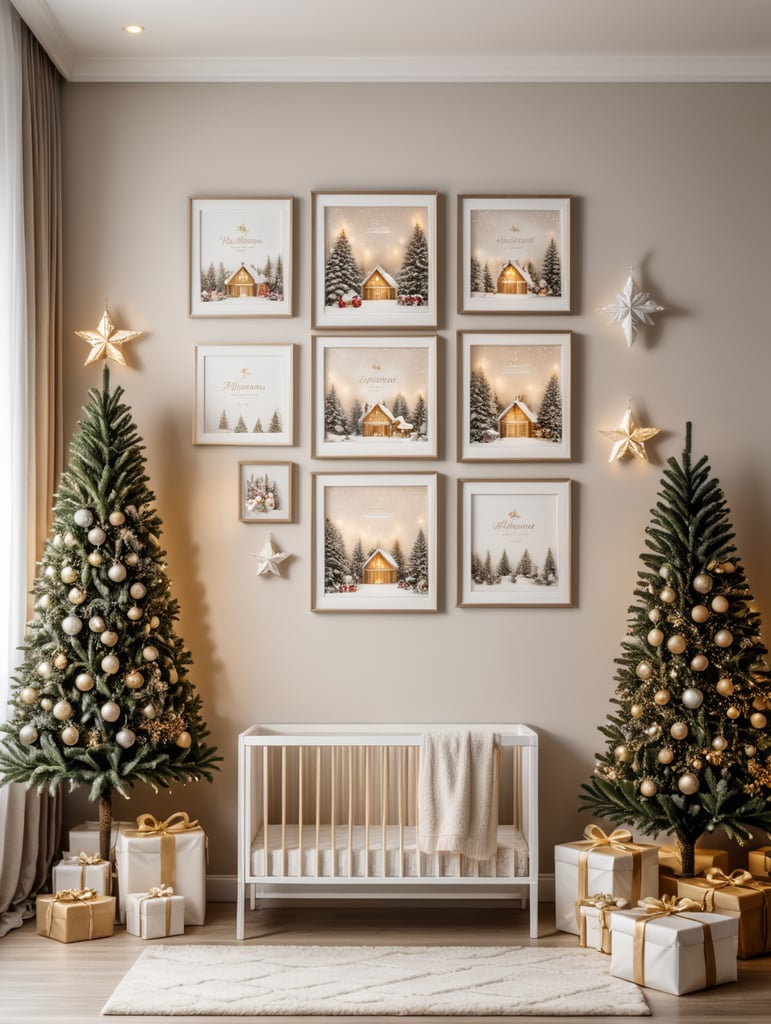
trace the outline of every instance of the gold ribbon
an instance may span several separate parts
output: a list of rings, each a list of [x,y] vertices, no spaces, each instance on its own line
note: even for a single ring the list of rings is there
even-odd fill
[[[174,886],[176,880],[175,876],[176,868],[176,835],[192,830],[201,830],[197,820],[191,821],[187,813],[179,811],[174,813],[164,820],[159,822],[151,813],[140,814],[136,819],[137,829],[124,832],[127,836],[148,838],[149,837],[160,836],[160,884]]]
[[[162,884],[159,886],[150,888],[147,893],[139,900],[139,917],[140,937],[144,937],[142,934],[142,907],[146,901],[156,899],[165,899],[165,935],[168,937],[171,931],[171,919],[172,905],[171,900],[166,897],[174,896],[174,889],[170,886]]]
[[[627,829],[616,829],[608,835],[601,827],[595,824],[585,826],[584,832],[585,840],[580,842],[589,844],[589,849],[579,850],[578,873],[578,900],[588,897],[588,860],[590,853],[597,849],[608,848],[632,853],[632,891],[629,899],[633,906],[640,900],[642,853],[641,848],[633,842],[631,832]]]
[[[78,903],[86,906],[88,910],[89,921],[88,936],[89,941],[93,936],[93,904],[88,901],[96,899],[98,895],[96,891],[90,888],[80,889],[69,888],[56,891],[48,905],[46,917],[45,930],[46,936],[50,937],[52,928],[54,907],[58,903]]]
[[[82,890],[85,887],[87,867],[101,865],[109,862],[102,859],[98,853],[91,854],[81,851],[78,855],[69,857],[64,860],[65,865],[80,866],[80,886]]]
[[[608,916],[610,910],[628,908],[628,901],[617,898],[611,894],[595,894],[595,895],[577,900],[575,904],[579,931],[579,946],[586,947],[587,943],[587,917],[579,911],[581,907],[590,907],[598,910],[598,919],[601,936],[600,952],[611,953],[609,921]]]
[[[677,899],[673,897],[664,896],[660,899],[648,897],[641,901],[640,905],[645,911],[645,916],[636,918],[635,922],[633,944],[633,975],[635,984],[645,986],[644,956],[645,940],[645,931],[648,923],[653,919],[674,915],[684,915],[688,912],[702,912],[704,907],[698,901],[685,897]],[[716,982],[716,969],[714,947],[710,925],[695,918],[689,918],[701,926],[703,932],[705,971],[705,988],[715,987]]]
[[[742,869],[735,869],[728,876],[719,868],[712,867],[706,871],[706,880],[709,884],[710,888],[705,891],[703,906],[706,911],[710,912],[714,911],[714,904],[715,892],[726,887],[731,887],[760,892],[764,900],[761,929],[762,936],[763,952],[769,952],[769,916],[771,916],[771,884],[755,880],[749,871]]]

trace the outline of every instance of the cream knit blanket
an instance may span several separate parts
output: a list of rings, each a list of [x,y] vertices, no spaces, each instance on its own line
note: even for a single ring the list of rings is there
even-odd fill
[[[423,853],[449,852],[460,853],[473,860],[487,860],[495,857],[497,830],[497,802],[494,775],[495,738],[493,733],[448,732],[424,735],[421,754],[419,789],[419,848]]]

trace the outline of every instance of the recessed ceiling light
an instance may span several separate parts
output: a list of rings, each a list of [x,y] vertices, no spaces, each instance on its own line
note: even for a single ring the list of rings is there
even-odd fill
[[[130,34],[139,34],[145,31],[145,27],[137,24],[130,24],[122,27],[123,31]]]

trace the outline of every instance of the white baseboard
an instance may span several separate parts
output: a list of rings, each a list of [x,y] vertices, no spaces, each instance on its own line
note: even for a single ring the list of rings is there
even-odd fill
[[[237,877],[232,875],[207,875],[207,901],[212,902],[236,902],[237,896]],[[539,875],[539,903],[554,903],[554,874]],[[323,899],[345,898],[344,885],[336,892],[326,888],[321,895]],[[470,893],[464,892],[464,898],[479,899],[485,898],[484,893],[479,890],[473,893],[473,886],[469,886]],[[451,889],[447,889],[433,899],[437,898],[451,900],[458,897],[453,897]],[[303,897],[311,898],[309,894],[303,893]],[[415,900],[422,898],[416,894]],[[368,898],[373,894],[367,894]],[[501,898],[493,896],[491,898]]]

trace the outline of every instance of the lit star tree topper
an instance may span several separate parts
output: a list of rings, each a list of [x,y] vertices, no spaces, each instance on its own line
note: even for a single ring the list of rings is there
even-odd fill
[[[636,424],[632,414],[630,402],[617,430],[600,430],[603,435],[614,442],[608,462],[612,462],[630,455],[647,462],[648,458],[644,443],[660,432],[660,427],[641,427]]]
[[[104,359],[106,361],[111,359],[123,366],[127,365],[122,350],[123,345],[141,335],[142,331],[118,330],[111,319],[106,303],[105,309],[96,330],[75,331],[76,335],[87,341],[92,347],[84,366]]]
[[[652,325],[653,321],[649,315],[653,313],[663,311],[664,308],[651,298],[649,293],[639,290],[630,271],[623,291],[617,294],[615,302],[602,308],[602,312],[611,314],[612,322],[620,324],[624,332],[627,342],[630,347],[634,341],[640,325]]]

